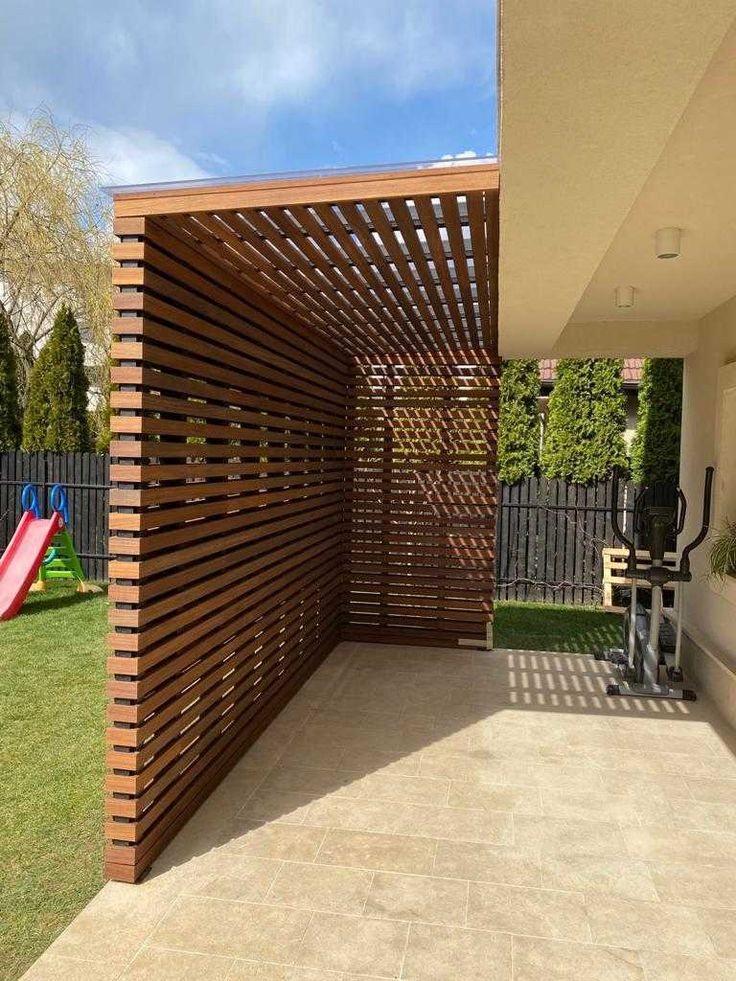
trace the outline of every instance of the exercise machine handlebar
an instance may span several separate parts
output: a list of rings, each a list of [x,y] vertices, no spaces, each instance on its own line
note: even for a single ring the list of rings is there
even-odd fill
[[[703,501],[702,522],[700,530],[694,539],[684,548],[682,553],[679,572],[685,576],[690,576],[690,553],[702,543],[708,532],[710,524],[711,512],[712,487],[714,474],[714,468],[710,466],[706,468],[705,476]]]
[[[635,573],[637,565],[636,556],[636,550],[634,542],[625,535],[620,525],[618,507],[618,499],[621,468],[615,466],[613,470],[612,489],[612,503],[611,512],[612,526],[615,537],[628,549],[627,572],[631,574]]]

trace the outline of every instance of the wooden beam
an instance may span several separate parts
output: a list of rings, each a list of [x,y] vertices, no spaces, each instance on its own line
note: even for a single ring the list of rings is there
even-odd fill
[[[115,212],[118,217],[144,216],[261,208],[302,204],[337,203],[344,201],[383,199],[419,195],[461,194],[475,191],[499,190],[499,168],[497,163],[422,168],[371,173],[359,173],[337,176],[263,179],[239,183],[206,184],[196,183],[186,187],[162,187],[150,190],[114,191]]]

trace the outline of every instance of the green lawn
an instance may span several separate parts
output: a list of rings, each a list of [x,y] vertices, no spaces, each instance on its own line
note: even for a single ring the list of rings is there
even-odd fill
[[[558,651],[566,651],[574,653],[589,653],[621,644],[621,616],[591,607],[580,606],[576,607],[514,602],[496,603],[496,617],[494,631],[494,644],[499,648]]]
[[[104,670],[107,598],[103,595],[79,595],[67,584],[50,584],[47,594],[31,594],[18,617],[0,625],[0,897],[0,979],[17,979],[102,885],[102,784],[104,773]]]
[[[18,618],[0,625],[0,915],[0,980],[13,981],[34,960],[101,886],[104,717],[104,669],[107,598],[101,595],[77,595],[66,585],[50,584],[47,594],[31,594]],[[592,609],[513,603],[497,604],[495,639],[497,647],[588,652],[617,643],[621,618]]]

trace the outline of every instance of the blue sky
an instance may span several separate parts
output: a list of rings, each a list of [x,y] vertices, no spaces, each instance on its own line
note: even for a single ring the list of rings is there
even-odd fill
[[[496,0],[146,0],[2,0],[0,7],[0,111],[21,117],[43,104],[63,123],[84,125],[108,179],[118,184],[432,159],[471,152],[480,156],[496,153]]]

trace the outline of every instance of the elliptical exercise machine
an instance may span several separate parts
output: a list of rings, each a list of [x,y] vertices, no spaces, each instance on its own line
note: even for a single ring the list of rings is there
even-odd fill
[[[611,516],[614,535],[628,551],[626,576],[632,580],[630,605],[624,620],[624,648],[595,654],[597,660],[606,660],[618,665],[619,680],[606,686],[608,696],[628,696],[651,697],[693,701],[697,698],[693,690],[672,688],[670,683],[683,681],[680,660],[682,633],[682,602],[683,584],[692,580],[690,556],[706,537],[710,522],[711,498],[714,467],[708,467],[705,472],[702,524],[697,535],[682,551],[679,563],[674,569],[664,565],[667,542],[677,538],[684,528],[687,506],[685,496],[679,486],[669,485],[669,503],[660,503],[663,484],[644,488],[637,497],[634,506],[633,535],[640,529],[646,536],[651,563],[648,568],[638,569],[635,543],[621,529],[618,511],[619,469],[613,475]],[[674,644],[667,649],[661,642],[663,622],[663,588],[672,583],[677,583],[675,609],[676,623]],[[651,590],[650,611],[637,602],[638,583]],[[660,668],[665,668],[666,682],[660,683]]]

